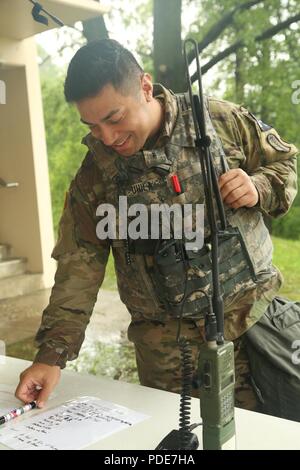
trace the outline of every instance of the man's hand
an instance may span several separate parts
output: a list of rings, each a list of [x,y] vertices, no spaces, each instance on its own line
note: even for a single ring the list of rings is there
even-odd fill
[[[239,168],[237,169],[232,169],[223,174],[219,179],[219,186],[223,202],[232,208],[237,209],[241,207],[252,207],[256,205],[259,198],[257,190],[250,177],[246,172]]]
[[[26,403],[36,400],[39,408],[43,407],[52,391],[60,380],[60,366],[51,366],[40,363],[35,363],[20,374],[20,381],[15,393],[15,396],[22,401]]]

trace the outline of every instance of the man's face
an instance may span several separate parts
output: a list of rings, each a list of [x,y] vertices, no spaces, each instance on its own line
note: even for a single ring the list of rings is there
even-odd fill
[[[144,74],[141,78],[136,90],[126,96],[114,88],[112,84],[105,85],[99,93],[93,97],[86,98],[76,103],[82,122],[88,125],[93,136],[98,140],[102,141],[106,146],[110,147],[122,156],[131,156],[143,147],[147,139],[158,131],[160,123],[157,120],[157,113],[153,112],[153,103],[151,78],[148,74]]]

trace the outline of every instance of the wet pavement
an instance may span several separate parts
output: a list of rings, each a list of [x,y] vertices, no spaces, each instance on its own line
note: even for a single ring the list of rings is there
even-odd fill
[[[40,324],[42,313],[45,307],[48,305],[51,289],[47,289],[38,291],[29,295],[20,296],[8,299],[0,300],[0,340],[5,342],[6,348],[7,355],[31,359],[33,352],[33,338]],[[118,342],[127,329],[130,317],[125,306],[122,304],[116,291],[101,290],[99,292],[98,298],[94,308],[90,323],[86,331],[86,341],[90,342],[99,341],[105,343],[109,343]]]

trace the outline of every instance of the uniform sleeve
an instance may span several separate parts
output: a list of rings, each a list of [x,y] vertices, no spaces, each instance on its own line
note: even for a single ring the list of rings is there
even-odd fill
[[[266,215],[276,217],[285,214],[291,206],[297,192],[297,169],[296,156],[299,150],[292,144],[288,143],[281,138],[275,129],[259,120],[245,108],[226,102],[218,100],[212,100],[212,115],[216,129],[222,141],[230,168],[240,167],[249,174],[259,194],[258,208]]]
[[[72,183],[66,199],[65,206],[59,227],[59,238],[51,256],[58,261],[54,284],[49,303],[43,314],[41,325],[36,336],[36,342],[39,349],[34,361],[51,365],[58,365],[63,369],[68,361],[77,357],[85,335],[85,331],[90,319],[99,289],[103,281],[109,252],[109,244],[96,238],[95,214],[93,205],[87,199],[80,189],[80,177]]]

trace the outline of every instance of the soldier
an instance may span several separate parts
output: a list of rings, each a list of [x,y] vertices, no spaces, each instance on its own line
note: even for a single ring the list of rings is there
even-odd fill
[[[205,201],[201,168],[195,146],[190,107],[183,96],[177,96],[160,85],[153,85],[150,75],[144,72],[131,53],[114,40],[101,40],[83,46],[74,56],[69,66],[65,84],[65,100],[76,105],[82,121],[91,131],[83,140],[89,151],[70,186],[60,224],[59,237],[52,255],[58,262],[55,283],[36,338],[39,350],[32,366],[22,373],[16,396],[26,402],[36,399],[41,408],[59,380],[60,370],[78,355],[96,298],[104,277],[106,264],[111,247],[114,256],[119,293],[131,316],[127,337],[135,344],[137,364],[141,384],[179,393],[181,384],[180,357],[176,337],[180,308],[183,316],[180,332],[191,341],[195,371],[199,349],[204,340],[203,316],[207,307],[207,294],[211,283],[209,259],[209,228],[205,225],[205,245],[190,263],[185,277],[170,264],[169,271],[159,272],[155,263],[156,245],[150,240],[110,240],[97,238],[96,227],[99,220],[95,213],[100,204],[109,203],[117,208],[119,196],[126,196],[129,204],[142,203],[149,207],[151,203],[200,203]],[[252,386],[244,333],[260,319],[282,284],[281,274],[272,263],[272,244],[261,215],[276,217],[288,212],[296,193],[296,147],[283,140],[274,129],[257,119],[246,109],[229,102],[208,98],[206,102],[207,127],[212,141],[212,151],[221,194],[230,226],[239,228],[244,245],[236,239],[225,240],[220,247],[220,276],[225,302],[225,338],[234,341],[236,372],[236,405],[254,410],[259,406]],[[174,174],[178,177],[183,192],[178,196],[171,184]],[[183,297],[185,281],[191,294],[185,305],[179,304]],[[193,395],[198,396],[197,384],[195,380]]]

